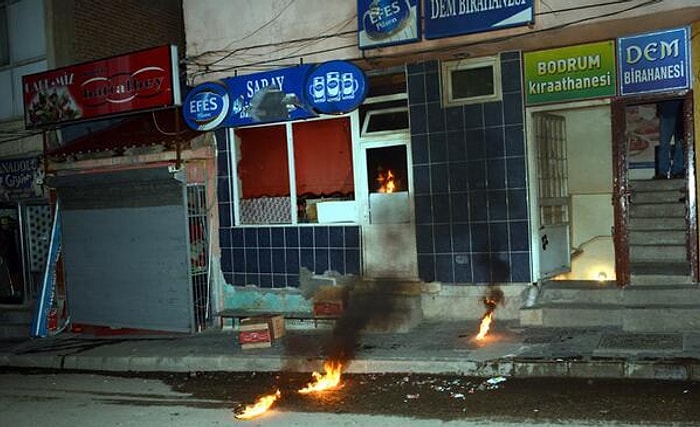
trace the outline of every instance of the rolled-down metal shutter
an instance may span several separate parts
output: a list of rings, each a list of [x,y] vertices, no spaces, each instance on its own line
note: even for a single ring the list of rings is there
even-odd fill
[[[193,314],[186,207],[186,189],[183,176],[176,176],[165,168],[153,168],[115,172],[54,177],[49,184],[57,188],[61,206],[63,253],[68,307],[73,323],[181,332],[193,332]]]

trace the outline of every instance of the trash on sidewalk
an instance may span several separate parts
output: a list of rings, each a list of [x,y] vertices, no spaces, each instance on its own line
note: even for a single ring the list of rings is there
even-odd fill
[[[485,381],[489,384],[491,385],[495,385],[506,381],[507,380],[506,378],[502,376],[497,376],[499,377],[493,377]]]

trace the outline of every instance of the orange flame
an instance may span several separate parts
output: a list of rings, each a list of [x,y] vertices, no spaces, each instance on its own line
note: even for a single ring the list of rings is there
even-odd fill
[[[299,393],[304,394],[323,391],[336,388],[340,384],[342,365],[340,362],[326,361],[324,364],[325,375],[315,372],[311,373],[315,381],[310,383],[304,388],[299,390]]]
[[[381,185],[378,191],[381,193],[393,193],[396,189],[396,183],[394,174],[390,169],[385,173],[379,173],[377,180]]]
[[[256,417],[261,415],[267,411],[272,405],[276,401],[281,397],[281,393],[278,389],[274,394],[272,394],[260,397],[254,404],[248,405],[242,410],[239,413],[235,414],[235,418],[240,419],[248,420]]]
[[[493,319],[493,311],[486,313],[482,319],[479,329],[479,333],[476,335],[475,339],[480,341],[484,339],[488,333]]]

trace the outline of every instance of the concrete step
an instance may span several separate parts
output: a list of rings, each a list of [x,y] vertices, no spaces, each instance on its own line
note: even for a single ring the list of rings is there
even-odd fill
[[[684,179],[665,179],[661,180],[630,180],[630,186],[633,192],[661,191],[680,190],[685,191],[686,183]]]
[[[629,225],[630,231],[665,230],[686,230],[686,222],[684,217],[677,217],[675,218],[630,218]]]
[[[558,287],[554,284],[542,287],[536,300],[534,306],[551,306],[557,304],[601,304],[605,305],[620,304],[628,306],[646,305],[655,303],[674,304],[686,304],[691,303],[700,305],[700,285],[674,284],[634,286],[619,287],[615,284],[591,285],[571,285]]]
[[[623,314],[622,326],[625,331],[669,332],[700,331],[700,304],[687,304],[670,306],[664,305],[654,305],[635,307],[626,307]]]
[[[636,306],[610,305],[576,304],[562,304],[562,305],[525,308],[520,310],[520,326],[526,327],[620,327],[625,331],[666,332],[700,331],[700,305],[695,304],[675,305],[658,305]]]
[[[31,323],[33,314],[33,307],[24,306],[4,305],[0,307],[0,324],[7,323]]]
[[[685,208],[685,204],[679,203],[647,203],[643,204],[630,204],[630,218],[684,218],[686,210]]]
[[[682,190],[660,191],[649,191],[643,192],[637,191],[632,193],[631,196],[630,201],[632,205],[636,204],[655,203],[684,203],[685,191],[684,189]]]
[[[23,338],[30,338],[31,323],[2,323],[0,326],[0,339]]]
[[[638,274],[632,273],[630,277],[630,286],[657,286],[671,283],[681,285],[688,285],[692,283],[690,275],[673,275],[651,274]]]
[[[686,245],[686,234],[685,230],[647,230],[645,231],[630,231],[629,236],[629,241],[630,245]]]
[[[559,304],[550,306],[538,306],[520,309],[520,325],[530,327],[588,327],[599,326],[622,327],[622,311],[619,306],[615,305],[585,304]]]
[[[683,263],[687,262],[687,252],[685,244],[683,245],[646,245],[642,246],[638,245],[630,245],[630,262],[633,263],[649,262],[664,263],[668,262],[679,263]]]

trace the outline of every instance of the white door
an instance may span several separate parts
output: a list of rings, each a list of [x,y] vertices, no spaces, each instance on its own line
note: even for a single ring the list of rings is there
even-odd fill
[[[410,137],[406,135],[399,138],[395,136],[389,139],[364,140],[361,151],[364,187],[358,194],[360,198],[363,256],[363,273],[365,277],[376,279],[407,279],[414,280],[418,278],[414,214],[414,204],[411,160]]]
[[[545,279],[570,270],[570,255],[568,177],[566,145],[566,122],[563,116],[546,113],[534,113],[533,118],[533,129],[537,160],[537,188],[539,213],[539,244],[536,250],[539,254],[539,279]]]

